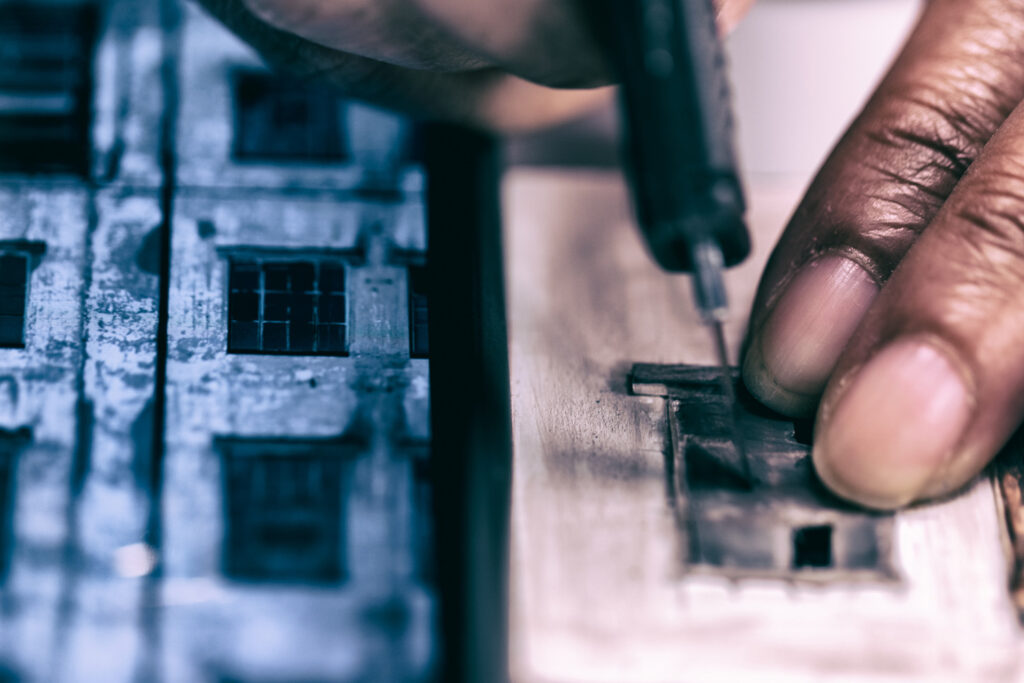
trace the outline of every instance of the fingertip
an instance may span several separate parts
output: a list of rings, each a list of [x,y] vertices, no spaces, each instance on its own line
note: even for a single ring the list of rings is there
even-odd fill
[[[906,488],[898,488],[879,487],[873,482],[858,481],[856,474],[852,481],[848,479],[843,467],[834,467],[835,462],[841,463],[842,455],[837,458],[837,454],[829,451],[816,440],[812,452],[812,462],[819,479],[832,493],[842,499],[860,506],[881,511],[892,511],[908,506],[916,500],[916,492]]]
[[[812,455],[813,462],[821,480],[839,496],[865,506],[880,509],[896,509],[934,494],[935,486],[956,454],[973,414],[973,397],[959,369],[943,351],[921,339],[901,339],[886,346],[827,396],[819,415]]]
[[[793,275],[753,336],[745,364],[745,376],[754,394],[772,408],[786,415],[807,416],[812,414],[844,348],[879,292],[879,285],[861,265],[845,255],[828,254],[805,264]]]
[[[783,415],[796,418],[813,416],[819,397],[818,393],[810,394],[803,393],[785,387],[772,372],[765,361],[760,339],[756,337],[751,343],[744,357],[742,368],[742,375],[745,386],[752,396],[769,408]]]

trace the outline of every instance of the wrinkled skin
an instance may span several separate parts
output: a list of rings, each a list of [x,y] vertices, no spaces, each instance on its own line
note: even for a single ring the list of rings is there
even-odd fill
[[[743,375],[753,394],[781,413],[817,416],[813,457],[821,478],[842,497],[876,508],[893,508],[955,492],[981,470],[1024,419],[1024,107],[1024,0],[931,0],[893,67],[819,172],[777,246],[763,276],[745,348]],[[503,131],[533,128],[566,119],[609,98],[608,72],[577,11],[588,3],[574,0],[202,0],[216,14],[276,63],[330,80],[356,96],[412,111]],[[720,26],[727,31],[752,0],[724,0],[718,3]]]

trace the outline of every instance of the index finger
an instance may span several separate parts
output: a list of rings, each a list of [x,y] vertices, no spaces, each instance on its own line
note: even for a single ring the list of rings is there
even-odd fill
[[[445,71],[457,71],[496,66],[533,82],[554,87],[593,87],[608,84],[612,79],[600,49],[591,34],[587,13],[601,7],[601,2],[573,0],[243,0],[248,9],[267,23],[327,47],[405,67]],[[732,28],[754,0],[715,0],[722,31]]]
[[[577,2],[567,0],[242,0],[250,11],[268,24],[326,47],[405,67],[438,71],[463,71],[495,66],[538,83],[557,86],[607,85],[601,55],[578,11]]]
[[[989,138],[1024,96],[1024,2],[1017,0],[931,0],[907,44],[867,106],[836,147],[807,192],[768,263],[755,303],[743,372],[750,391],[775,410],[793,415],[811,415],[844,347],[892,271],[942,205]]]

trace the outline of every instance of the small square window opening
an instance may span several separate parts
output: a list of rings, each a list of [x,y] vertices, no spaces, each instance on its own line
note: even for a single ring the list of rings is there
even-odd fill
[[[228,350],[232,353],[298,354],[311,355],[347,355],[348,339],[347,298],[345,288],[344,266],[340,261],[315,259],[290,261],[249,259],[230,261],[228,312],[229,317]]]
[[[819,525],[798,528],[793,531],[793,569],[814,568],[827,568],[832,566],[832,545],[833,527],[829,525]]]

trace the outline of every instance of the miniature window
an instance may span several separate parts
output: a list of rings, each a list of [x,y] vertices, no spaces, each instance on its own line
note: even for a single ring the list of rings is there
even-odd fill
[[[228,311],[229,317],[228,350],[232,353],[298,354],[313,355],[345,355],[347,351],[347,304],[344,263],[331,259],[293,260],[234,259],[230,262]]]
[[[0,250],[0,348],[22,348],[24,344],[24,325],[29,273],[29,260],[27,255],[20,253]]]
[[[426,268],[422,266],[410,266],[409,271],[409,310],[410,348],[411,356],[415,358],[426,358],[429,353],[429,327],[428,322],[429,312],[426,285]]]
[[[13,483],[14,467],[18,453],[31,441],[31,433],[29,429],[24,428],[13,432],[0,429],[0,579],[5,575],[10,553],[11,526],[12,528],[11,511],[13,507]]]
[[[793,569],[810,568],[824,568],[832,566],[832,536],[833,528],[829,525],[819,525],[798,528],[793,531]]]
[[[0,171],[29,172],[70,172],[85,175],[89,168],[89,137],[91,102],[91,62],[95,29],[95,12],[86,5],[33,5],[13,3],[0,5]]]
[[[429,446],[411,449],[410,458],[414,491],[413,518],[415,538],[415,561],[418,577],[427,582],[434,582],[436,577],[435,536],[433,526],[434,515],[433,506],[433,487]]]
[[[317,442],[245,440],[231,440],[218,443],[225,457],[225,492],[226,530],[224,560],[225,573],[234,579],[260,581],[337,582],[345,577],[343,496],[346,462],[344,447]]]
[[[10,525],[9,512],[12,507],[11,502],[11,473],[15,450],[11,444],[5,443],[6,439],[0,438],[0,576],[4,575],[9,553]]]
[[[288,161],[314,163],[336,163],[345,161],[349,156],[343,136],[342,116],[343,107],[338,97],[328,90],[279,76],[256,72],[239,72],[235,78],[236,121],[233,155],[239,161]]]

